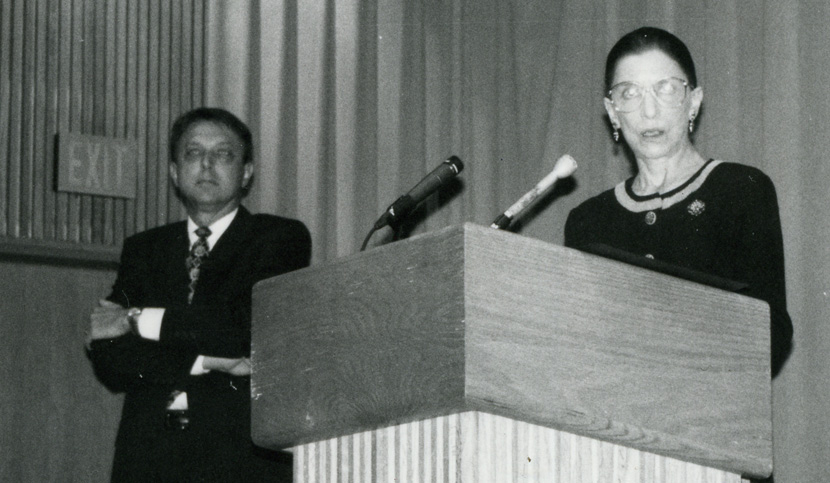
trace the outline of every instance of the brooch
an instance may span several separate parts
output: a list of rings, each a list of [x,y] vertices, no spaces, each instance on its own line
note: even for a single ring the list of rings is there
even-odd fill
[[[688,206],[687,210],[691,215],[696,216],[702,214],[705,210],[705,203],[700,200],[695,200]]]

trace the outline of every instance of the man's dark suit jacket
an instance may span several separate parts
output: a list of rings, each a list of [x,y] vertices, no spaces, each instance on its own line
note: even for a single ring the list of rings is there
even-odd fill
[[[250,355],[251,290],[254,282],[307,266],[310,260],[311,239],[307,229],[301,222],[269,215],[251,215],[243,206],[203,263],[192,305],[187,304],[189,278],[185,263],[189,250],[186,222],[175,223],[136,234],[125,241],[116,282],[108,299],[127,307],[157,307],[165,309],[159,341],[150,341],[131,334],[114,339],[94,341],[89,352],[97,376],[111,389],[126,393],[117,439],[113,473],[113,481],[279,481],[280,475],[290,478],[290,463],[272,453],[253,447],[250,441],[250,377],[233,377],[217,370],[204,375],[191,376],[190,371],[198,355],[237,358]],[[186,391],[189,405],[190,427],[184,430],[166,430],[164,424],[166,406],[172,390]]]

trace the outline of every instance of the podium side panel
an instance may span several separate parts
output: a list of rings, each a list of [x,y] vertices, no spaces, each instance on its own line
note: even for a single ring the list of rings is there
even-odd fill
[[[740,475],[646,453],[637,450],[507,418],[479,412],[467,412],[404,424],[294,447],[294,482],[299,483],[375,482],[419,483],[428,482],[523,483],[586,483],[607,482],[630,483],[650,482],[669,483],[743,483]]]
[[[255,443],[266,447],[277,448],[373,429],[380,426],[438,416],[459,410],[463,404],[464,368],[463,231],[456,227],[431,236],[399,242],[320,266],[313,267],[264,281],[255,286],[253,297],[252,354],[252,433]]]
[[[769,370],[769,311],[764,302],[509,233],[494,233],[473,227],[467,234],[467,393],[471,407],[731,472],[765,476],[772,471],[770,375]]]

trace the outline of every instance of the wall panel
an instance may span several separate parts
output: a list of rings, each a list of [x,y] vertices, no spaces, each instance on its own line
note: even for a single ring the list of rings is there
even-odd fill
[[[0,481],[108,481],[122,398],[107,391],[95,378],[83,346],[90,311],[110,290],[122,241],[128,235],[184,216],[167,179],[167,130],[177,115],[204,102],[205,0],[0,0],[0,301]],[[138,140],[137,198],[125,199],[56,192],[56,133],[67,132]]]
[[[173,119],[180,113],[203,102],[205,0],[115,0],[1,0],[0,5],[0,177],[0,253],[9,240],[32,240],[101,247],[109,254],[129,234],[182,218],[183,213],[167,180],[167,132]],[[138,195],[134,200],[55,192],[56,133],[65,131],[139,140]]]
[[[112,394],[96,380],[85,352],[84,341],[90,310],[98,298],[107,293],[116,274],[111,270],[31,263],[11,262],[0,257],[0,294],[4,301],[0,306],[0,427],[0,482],[67,481],[108,482],[122,400],[122,396]]]

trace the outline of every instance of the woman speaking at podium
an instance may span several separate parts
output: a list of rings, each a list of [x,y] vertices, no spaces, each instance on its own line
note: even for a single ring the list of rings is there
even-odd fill
[[[745,294],[768,302],[771,310],[772,374],[777,374],[788,352],[792,334],[792,324],[786,310],[783,241],[775,189],[769,177],[758,169],[740,164],[704,158],[693,145],[690,138],[703,98],[703,91],[697,82],[693,60],[687,46],[674,35],[658,28],[644,27],[626,34],[611,49],[606,60],[604,105],[613,128],[613,140],[627,143],[636,161],[637,173],[631,178],[581,204],[570,213],[565,227],[565,245],[579,249],[602,246],[624,251],[640,259],[646,258],[693,272],[698,272],[746,284]]]

